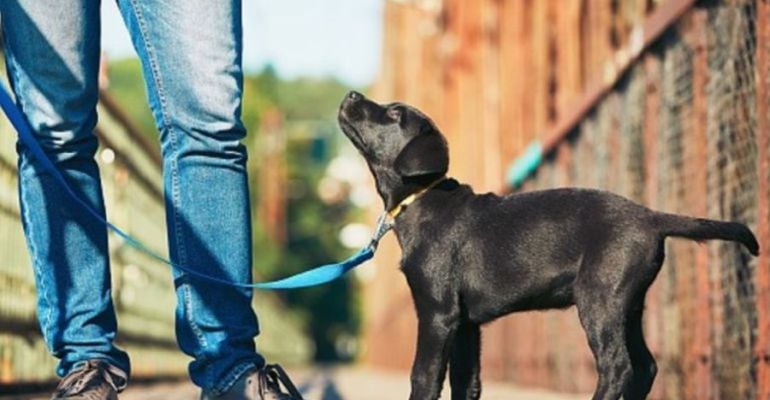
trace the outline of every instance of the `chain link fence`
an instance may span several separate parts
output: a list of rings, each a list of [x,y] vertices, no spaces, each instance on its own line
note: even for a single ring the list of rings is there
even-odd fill
[[[604,97],[523,187],[523,191],[566,185],[599,188],[616,192],[659,210],[747,223],[756,233],[770,221],[759,221],[759,207],[766,207],[768,181],[760,155],[768,156],[769,148],[759,149],[760,136],[769,134],[758,130],[758,118],[768,118],[769,109],[758,107],[757,79],[768,80],[767,65],[757,65],[758,43],[757,9],[763,2],[744,0],[700,2],[672,27],[625,74],[612,92]],[[768,356],[761,343],[767,343],[767,331],[758,320],[758,312],[767,314],[770,304],[758,299],[758,286],[759,261],[734,243],[714,241],[700,244],[671,238],[666,244],[666,261],[647,297],[645,328],[648,341],[658,362],[659,374],[651,398],[690,399],[755,399],[770,396],[759,370],[768,369]],[[555,345],[560,327],[565,315],[514,317],[516,325],[543,319],[553,327],[541,367],[549,370],[547,382],[530,379],[531,383],[579,391],[591,391],[594,365],[585,362],[585,351],[564,351],[564,344]],[[575,382],[575,370],[586,369],[576,375],[592,377],[585,382]],[[762,251],[768,252],[768,237],[760,235]],[[575,349],[583,346],[584,337],[573,338]],[[519,370],[514,368],[507,375],[518,381]],[[578,327],[568,318],[571,330]],[[555,368],[565,363],[573,368]],[[527,361],[513,359],[511,365]]]
[[[666,240],[666,262],[646,298],[645,336],[660,368],[650,399],[770,399],[770,138],[770,0],[561,0],[544,1],[493,0],[405,1],[387,3],[383,73],[375,97],[411,102],[430,114],[448,137],[452,161],[450,174],[481,191],[498,190],[503,179],[493,160],[502,160],[504,166],[532,148],[544,148],[542,162],[517,191],[569,186],[598,188],[615,192],[657,210],[747,223],[758,236],[762,253],[755,259],[735,244],[716,241],[700,243],[678,239]],[[485,326],[482,359],[484,377],[572,392],[592,392],[596,383],[595,364],[574,309],[563,311],[515,314]],[[367,289],[372,322],[367,335],[370,363],[407,369],[411,362],[416,324],[413,314],[400,312],[411,299],[397,272],[381,271]],[[394,265],[398,259],[397,248],[385,243],[377,261]],[[514,168],[508,182],[519,183],[519,170]]]

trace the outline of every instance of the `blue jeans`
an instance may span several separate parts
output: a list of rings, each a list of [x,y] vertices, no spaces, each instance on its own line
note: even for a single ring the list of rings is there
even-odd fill
[[[142,63],[150,105],[160,133],[170,255],[174,262],[199,268],[206,273],[241,282],[251,281],[251,233],[245,148],[240,142],[246,134],[240,118],[242,86],[241,0],[117,0]],[[98,210],[104,210],[98,167],[93,158],[98,144],[93,132],[97,120],[100,2],[95,0],[0,0],[8,74],[18,101],[44,149],[78,193]],[[106,228],[72,203],[47,173],[39,170],[23,146],[17,146],[19,157],[20,198],[23,225],[32,259],[38,292],[38,315],[45,341],[60,362],[56,372],[62,376],[87,359],[102,359],[129,373],[129,356],[113,344],[117,326],[111,295]],[[179,347],[194,359],[188,369],[195,384],[214,393],[225,391],[247,370],[264,365],[264,359],[255,351],[254,338],[258,333],[257,319],[251,307],[252,291],[213,284],[174,272],[177,299],[176,330]]]

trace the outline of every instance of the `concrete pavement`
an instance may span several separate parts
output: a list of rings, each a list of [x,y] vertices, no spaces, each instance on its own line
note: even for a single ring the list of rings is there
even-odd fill
[[[399,400],[407,399],[409,394],[409,376],[404,373],[359,367],[325,368],[299,369],[291,368],[292,377],[305,398],[309,400]],[[120,400],[197,400],[200,391],[188,381],[147,384],[133,384],[120,396]],[[507,383],[485,381],[482,394],[483,400],[584,400],[591,397],[586,394],[582,395],[562,394],[541,390],[523,388]],[[49,396],[42,394],[35,396],[0,397],[1,400],[46,400]],[[450,398],[448,385],[444,389],[442,398]]]

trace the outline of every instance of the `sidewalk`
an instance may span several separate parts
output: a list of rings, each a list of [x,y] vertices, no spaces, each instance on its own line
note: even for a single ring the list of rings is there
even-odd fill
[[[310,385],[302,390],[307,400],[335,400],[339,399],[352,400],[403,400],[409,398],[409,376],[404,373],[365,368],[347,368],[318,371],[307,381]],[[589,399],[590,395],[577,396],[560,394],[541,390],[525,389],[506,383],[484,381],[482,389],[482,400],[584,400]],[[442,398],[451,398],[447,381],[442,394]]]
[[[333,368],[292,369],[291,375],[306,400],[403,400],[409,397],[409,379],[408,374],[361,367],[351,368]],[[133,385],[120,396],[120,400],[198,400],[199,390],[188,382],[172,382],[147,385]],[[507,383],[493,382],[483,382],[482,400],[584,400],[590,398],[590,395],[569,395],[534,389],[525,389]],[[32,396],[0,397],[3,400],[48,400],[48,395]],[[444,389],[442,398],[450,398],[448,384]]]

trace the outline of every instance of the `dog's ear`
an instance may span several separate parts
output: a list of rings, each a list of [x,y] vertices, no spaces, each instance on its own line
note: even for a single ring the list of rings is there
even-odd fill
[[[428,175],[445,175],[448,169],[448,148],[444,139],[440,134],[432,133],[418,135],[408,143],[396,158],[394,165],[396,172],[403,177],[414,177]]]

